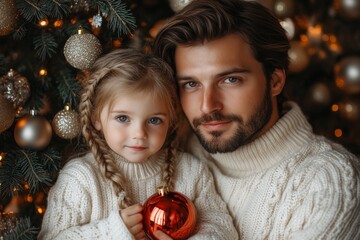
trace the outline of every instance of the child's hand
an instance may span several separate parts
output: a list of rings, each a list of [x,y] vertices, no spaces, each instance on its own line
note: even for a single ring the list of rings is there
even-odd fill
[[[172,240],[172,239],[171,237],[167,235],[163,232],[159,230],[157,231],[155,231],[154,234],[155,237],[160,240]]]
[[[143,217],[141,212],[143,208],[140,204],[135,204],[133,205],[128,207],[124,209],[120,210],[120,215],[129,231],[134,236],[136,240],[145,239],[145,233],[143,229],[143,226],[142,221]]]

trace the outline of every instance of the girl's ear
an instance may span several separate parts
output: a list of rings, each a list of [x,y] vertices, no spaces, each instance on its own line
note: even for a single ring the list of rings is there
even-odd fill
[[[101,129],[101,122],[98,120],[93,119],[92,121],[94,126],[96,130],[100,131]]]
[[[275,69],[273,73],[272,72],[271,85],[271,92],[272,96],[276,96],[280,94],[284,87],[286,79],[286,75],[285,70],[281,69]]]

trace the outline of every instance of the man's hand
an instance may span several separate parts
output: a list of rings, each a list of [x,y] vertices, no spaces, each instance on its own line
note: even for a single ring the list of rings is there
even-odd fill
[[[128,207],[124,209],[120,210],[120,215],[129,231],[134,236],[136,240],[144,240],[145,238],[145,233],[143,229],[143,226],[142,221],[143,217],[141,212],[143,208],[140,204],[135,204],[133,205]]]

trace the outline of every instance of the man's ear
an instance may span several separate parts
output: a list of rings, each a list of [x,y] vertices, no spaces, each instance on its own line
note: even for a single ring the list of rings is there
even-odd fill
[[[271,92],[272,96],[276,96],[280,94],[284,87],[286,79],[286,75],[285,70],[281,69],[275,69],[273,73],[272,72],[271,85]]]

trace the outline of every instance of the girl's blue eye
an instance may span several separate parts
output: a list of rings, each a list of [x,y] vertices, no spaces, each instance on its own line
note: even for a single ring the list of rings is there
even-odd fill
[[[129,120],[127,116],[123,115],[119,116],[116,118],[121,122],[127,122]]]
[[[155,118],[151,118],[149,121],[150,125],[151,124],[157,125],[163,122],[162,121],[160,118],[154,117]]]

